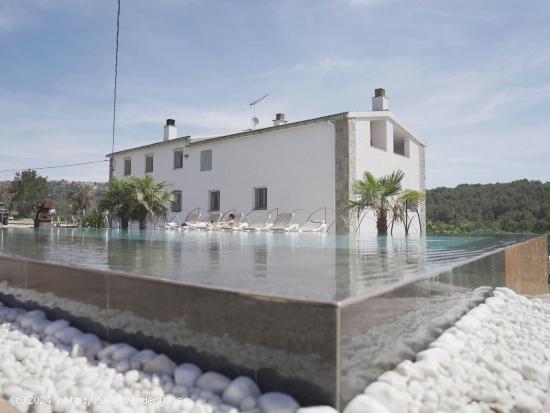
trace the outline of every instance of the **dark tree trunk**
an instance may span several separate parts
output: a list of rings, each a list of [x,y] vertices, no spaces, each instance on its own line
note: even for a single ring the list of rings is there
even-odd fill
[[[145,230],[147,227],[147,222],[146,218],[144,218],[139,220],[139,229],[141,230]]]
[[[379,210],[377,214],[377,229],[378,235],[387,235],[387,231],[388,227],[387,222],[387,211],[385,210]]]
[[[126,230],[128,230],[129,226],[129,218],[124,217],[120,217],[120,221],[121,229]]]

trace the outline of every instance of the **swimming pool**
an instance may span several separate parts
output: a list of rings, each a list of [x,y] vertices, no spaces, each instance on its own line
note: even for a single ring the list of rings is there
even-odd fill
[[[326,234],[290,233],[211,232],[205,231],[160,231],[152,232],[81,229],[30,230],[11,228],[0,232],[0,254],[16,256],[42,261],[87,267],[102,270],[118,271],[189,284],[212,287],[261,295],[329,302],[344,300],[356,296],[378,294],[399,284],[412,281],[428,273],[496,251],[510,245],[529,239],[527,235],[395,237],[349,236]]]
[[[9,304],[42,309],[52,318],[68,318],[76,326],[111,341],[126,341],[139,348],[149,348],[165,353],[178,362],[193,361],[205,370],[212,369],[233,377],[243,373],[255,378],[264,391],[284,391],[292,394],[303,404],[328,404],[342,406],[380,374],[405,359],[411,359],[463,314],[486,297],[494,286],[509,286],[522,293],[541,293],[547,291],[548,260],[546,238],[527,235],[471,236],[431,236],[423,238],[340,236],[329,234],[185,232],[128,232],[78,229],[28,230],[11,228],[0,231],[0,299]]]

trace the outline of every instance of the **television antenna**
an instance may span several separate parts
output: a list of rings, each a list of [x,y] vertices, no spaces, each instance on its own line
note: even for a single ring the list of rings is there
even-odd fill
[[[270,95],[268,93],[263,96],[249,103],[249,105],[252,110],[252,117],[251,121],[252,123],[252,127],[254,130],[259,123],[259,119],[256,116],[256,105]]]

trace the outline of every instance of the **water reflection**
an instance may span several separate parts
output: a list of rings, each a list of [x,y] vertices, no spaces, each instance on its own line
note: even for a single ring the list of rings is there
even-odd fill
[[[527,236],[431,236],[427,238],[340,236],[330,234],[195,232],[141,232],[137,231],[65,229],[41,230],[11,228],[0,231],[0,253],[41,260],[102,269],[107,269],[261,294],[327,301],[339,300],[365,294],[377,294],[391,286],[417,279],[426,273],[494,250],[528,238]]]

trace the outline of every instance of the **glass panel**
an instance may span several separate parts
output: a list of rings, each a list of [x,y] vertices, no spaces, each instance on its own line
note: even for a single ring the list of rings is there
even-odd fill
[[[148,173],[153,172],[153,156],[146,156],[145,160],[146,162],[145,168],[145,172]]]
[[[267,209],[267,188],[255,188],[255,209],[259,210],[263,210]]]
[[[124,176],[131,175],[131,159],[125,159],[124,162]]]
[[[200,170],[203,171],[207,171],[212,170],[212,150],[204,150],[206,151],[201,151],[201,163]]]
[[[174,151],[174,169],[179,169],[183,167],[183,150],[178,150]]]
[[[219,211],[220,209],[220,191],[210,191],[210,200],[209,207],[210,211]]]

